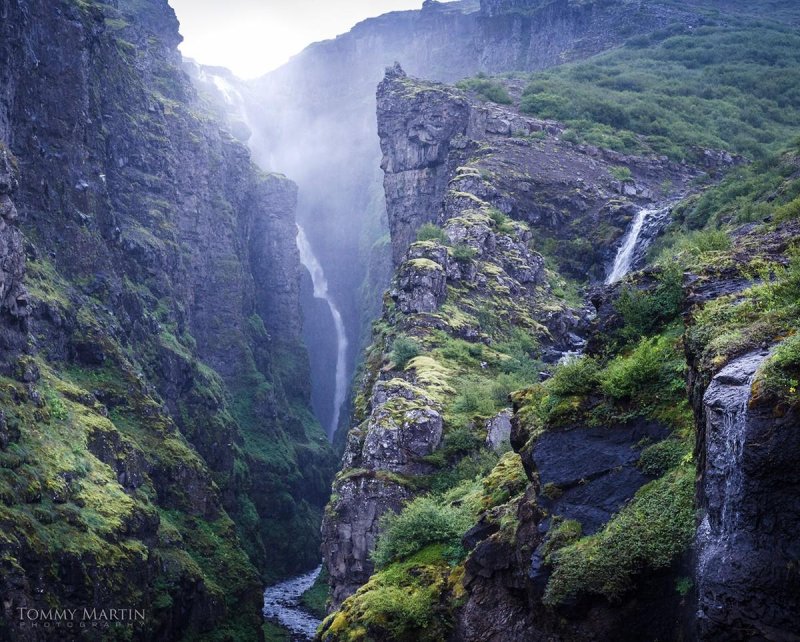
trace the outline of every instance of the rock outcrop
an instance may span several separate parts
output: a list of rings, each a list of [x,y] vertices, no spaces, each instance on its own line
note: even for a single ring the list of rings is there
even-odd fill
[[[630,156],[586,145],[577,145],[562,139],[563,125],[523,115],[514,108],[479,101],[451,86],[410,79],[399,66],[390,67],[378,89],[378,128],[383,154],[384,183],[393,256],[397,264],[422,224],[447,221],[474,199],[486,202],[503,214],[536,227],[538,243],[549,237],[562,244],[561,265],[566,274],[585,275],[601,280],[632,217],[639,209],[670,201],[705,169],[672,162],[665,158]],[[633,178],[622,185],[611,172],[621,165],[629,169]],[[672,190],[666,195],[660,186],[669,180]]]

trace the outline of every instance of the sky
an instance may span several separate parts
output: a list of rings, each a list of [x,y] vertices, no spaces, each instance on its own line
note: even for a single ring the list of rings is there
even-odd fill
[[[280,66],[312,42],[331,38],[348,31],[359,21],[391,11],[421,8],[422,0],[169,0],[181,24],[181,30],[184,40],[180,48],[183,55],[205,64],[227,67],[243,79],[254,78]]]

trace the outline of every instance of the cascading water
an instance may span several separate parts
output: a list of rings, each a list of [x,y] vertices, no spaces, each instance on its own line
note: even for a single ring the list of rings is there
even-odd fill
[[[637,241],[646,217],[653,210],[640,210],[635,217],[623,240],[622,244],[618,250],[611,270],[606,279],[606,284],[612,284],[623,278],[630,270]]]
[[[348,343],[344,324],[339,310],[328,291],[328,284],[323,269],[313,251],[303,228],[298,224],[296,241],[300,256],[301,262],[310,274],[312,280],[314,297],[327,302],[334,324],[337,341],[337,353],[335,373],[334,404],[333,416],[327,431],[329,438],[332,438],[338,426],[341,409],[346,397],[347,389],[346,363]]]
[[[742,504],[745,493],[745,481],[744,461],[749,422],[749,403],[756,372],[770,352],[761,351],[746,355],[729,364],[716,375],[706,391],[703,401],[706,411],[705,450],[706,459],[703,489],[708,509],[697,530],[697,573],[700,608],[698,616],[702,626],[724,614],[730,606],[721,603],[715,587],[728,581],[727,570],[736,568],[737,558],[746,548],[738,541],[748,529],[742,522]]]
[[[671,210],[671,206],[661,208],[640,210],[635,216],[623,239],[622,243],[618,250],[613,264],[605,281],[605,285],[610,285],[620,280],[631,271],[632,267],[640,261],[654,239],[661,231],[668,220]]]

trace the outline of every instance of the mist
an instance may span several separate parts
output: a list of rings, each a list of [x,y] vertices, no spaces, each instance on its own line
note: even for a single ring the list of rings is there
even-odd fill
[[[478,2],[470,1],[428,4],[424,11],[404,11],[358,23],[347,35],[311,45],[280,68],[257,79],[244,82],[226,69],[191,65],[191,73],[204,91],[214,96],[226,114],[231,131],[250,146],[255,162],[266,171],[282,173],[299,186],[297,221],[304,231],[306,244],[326,279],[328,301],[317,298],[310,274],[303,274],[304,337],[308,347],[312,373],[312,402],[317,417],[332,439],[337,428],[347,427],[350,412],[337,393],[337,381],[342,375],[349,384],[355,372],[358,354],[370,339],[370,324],[380,313],[382,295],[389,282],[391,263],[376,118],[375,90],[387,67],[398,61],[411,74],[449,82],[475,74],[482,67],[468,43],[475,28]],[[459,47],[445,47],[442,41],[442,19],[446,19],[446,29]],[[330,303],[339,311],[344,332],[344,349]],[[370,41],[371,56],[363,56],[363,39]]]

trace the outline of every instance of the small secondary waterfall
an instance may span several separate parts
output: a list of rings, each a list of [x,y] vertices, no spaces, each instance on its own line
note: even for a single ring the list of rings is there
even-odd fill
[[[293,641],[298,640],[312,640],[321,621],[303,610],[300,605],[300,598],[316,581],[321,571],[321,565],[313,571],[304,575],[282,582],[267,588],[264,593],[264,599],[263,614],[266,619],[276,621],[283,627],[291,632]]]
[[[341,408],[346,398],[347,390],[346,362],[348,342],[342,317],[340,312],[328,291],[328,284],[323,270],[311,247],[304,229],[298,224],[296,241],[302,265],[310,272],[313,285],[314,297],[327,303],[333,320],[337,339],[337,354],[335,374],[334,408],[331,423],[327,430],[328,435],[331,439],[338,427]]]
[[[606,284],[612,284],[623,278],[630,270],[637,242],[644,223],[645,219],[653,210],[639,210],[636,215],[623,240],[622,244],[618,250],[611,270],[606,279]]]
[[[750,431],[749,403],[756,372],[769,355],[769,351],[759,351],[740,357],[721,370],[714,378],[706,391],[703,401],[706,411],[705,448],[706,457],[704,487],[707,509],[697,531],[697,571],[699,606],[698,616],[702,627],[709,626],[715,621],[722,621],[738,608],[719,594],[719,587],[735,581],[740,555],[750,547],[747,520],[753,517],[743,512],[743,502],[746,495],[745,449],[748,437],[754,438]]]
[[[636,214],[619,247],[612,267],[605,281],[605,285],[610,285],[620,280],[631,271],[632,267],[642,258],[652,242],[661,231],[668,220],[671,210],[671,206],[653,209],[642,209]]]

